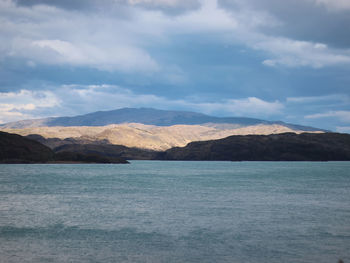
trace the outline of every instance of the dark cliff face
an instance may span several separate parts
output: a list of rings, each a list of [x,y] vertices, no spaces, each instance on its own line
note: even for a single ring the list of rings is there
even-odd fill
[[[333,133],[315,134],[306,133],[297,135],[293,133],[283,133],[285,134],[266,135],[231,136],[223,139],[217,140],[197,142],[190,143],[186,147],[178,148],[173,148],[166,151],[164,155],[164,159],[169,160],[216,160],[239,161],[329,161],[336,160],[341,161],[346,160],[350,160],[350,135]]]
[[[39,142],[28,139],[16,134],[12,134],[3,132],[0,132],[0,162],[4,163],[18,163],[43,162],[47,162],[53,159],[54,155],[53,151],[49,148],[39,143]]]

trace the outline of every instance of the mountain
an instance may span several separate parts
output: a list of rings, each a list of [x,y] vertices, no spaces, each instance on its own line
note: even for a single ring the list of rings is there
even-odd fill
[[[111,144],[160,151],[166,150],[173,147],[182,147],[193,141],[199,141],[225,138],[231,135],[264,134],[269,134],[291,132],[300,133],[305,131],[293,130],[285,126],[274,124],[269,125],[265,124],[233,128],[231,124],[192,125],[159,126],[129,123],[131,124],[123,124],[103,126],[80,126],[64,127],[60,126],[52,127],[38,127],[18,129],[3,129],[4,131],[19,134],[23,136],[28,136],[52,148],[67,144]]]
[[[58,153],[54,153],[51,149],[44,145],[34,140],[29,139],[16,134],[12,134],[4,132],[0,132],[0,163],[39,163],[58,162],[63,163],[70,162],[93,163],[128,163],[125,159],[117,156],[107,156],[93,152],[89,153],[79,153],[66,151],[62,151]]]
[[[350,161],[350,134],[345,134],[331,133],[315,134],[305,133],[301,134],[287,133],[283,134],[232,136],[223,139],[197,142],[193,142],[184,147],[175,147],[165,151],[153,151],[127,147],[118,145],[68,144],[57,147],[54,150],[57,155],[68,152],[76,154],[89,155],[97,155],[109,158],[122,158],[130,160],[204,160],[231,161]]]
[[[36,141],[28,139],[16,134],[12,134],[3,132],[0,132],[0,163],[22,163],[39,162],[44,163],[49,161],[53,159],[54,155],[53,151],[49,148],[43,145]]]
[[[270,125],[275,124],[284,126],[294,130],[313,131],[320,130],[315,128],[279,122],[267,121],[258,119],[241,117],[216,117],[194,112],[182,111],[175,111],[161,110],[150,108],[124,108],[110,111],[100,111],[72,117],[56,117],[41,119],[13,122],[0,125],[1,128],[6,128],[19,129],[31,127],[41,127],[46,126],[50,127],[55,126],[61,126],[65,127],[72,126],[103,126],[112,124],[133,123],[137,123],[149,125],[163,126],[184,125],[217,124],[232,124],[236,127],[248,126],[261,124]]]
[[[164,151],[173,147],[184,147],[189,143],[195,141],[213,140],[220,139],[233,135],[264,135],[290,132],[297,133],[309,132],[320,133],[325,132],[324,130],[276,121],[276,122],[250,118],[236,117],[216,117],[194,112],[160,110],[149,108],[124,108],[111,111],[101,111],[73,117],[63,117],[32,120],[27,120],[0,125],[0,130],[7,132],[19,134],[23,136],[28,136],[46,145],[53,149],[59,146],[68,144],[121,145],[131,148],[137,148],[156,151]]]
[[[177,147],[167,150],[164,154],[163,158],[167,160],[209,160],[232,161],[346,161],[350,161],[350,134],[328,133],[318,134],[302,133],[304,134],[287,133],[282,134],[262,135],[231,136],[223,139],[209,141],[193,142],[182,148]]]
[[[0,132],[0,163],[45,163],[50,162],[68,163],[72,162],[87,163],[127,163],[126,159],[151,160],[209,160],[232,161],[350,161],[350,134],[326,133],[304,133],[300,134],[290,133],[267,135],[257,135],[231,136],[223,139],[197,142],[193,142],[184,147],[175,147],[163,152],[159,151],[153,151],[127,147],[119,145],[97,144],[65,144],[56,147],[52,150],[36,141],[23,137],[19,135]]]

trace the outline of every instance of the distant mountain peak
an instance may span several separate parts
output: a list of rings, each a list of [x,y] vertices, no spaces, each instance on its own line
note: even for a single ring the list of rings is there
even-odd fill
[[[262,124],[277,124],[285,126],[292,129],[308,131],[320,131],[320,129],[276,121],[268,121],[259,119],[243,117],[217,117],[195,112],[185,111],[164,110],[142,107],[144,108],[124,108],[106,111],[99,111],[71,117],[53,117],[41,119],[29,120],[7,123],[0,126],[0,127],[5,128],[19,129],[28,127],[61,126],[67,127],[72,126],[104,126],[112,124],[133,123],[139,123],[148,125],[165,126],[170,126],[182,124],[187,125],[201,125],[210,123],[213,124],[233,124],[241,127]]]

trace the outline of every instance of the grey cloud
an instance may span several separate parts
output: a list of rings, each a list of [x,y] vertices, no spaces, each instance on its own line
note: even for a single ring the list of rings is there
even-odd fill
[[[223,8],[233,11],[241,11],[245,9],[268,13],[281,23],[269,26],[264,25],[259,29],[266,34],[282,36],[298,40],[317,42],[323,43],[335,48],[349,48],[350,46],[350,17],[350,9],[337,9],[336,11],[316,1],[310,0],[281,1],[279,0],[247,0],[243,1],[239,0],[234,1],[230,0],[218,0],[219,4]]]
[[[199,1],[200,0],[185,0],[187,1],[179,0],[169,0],[165,1],[155,0],[127,0],[128,4],[129,4],[142,7],[147,9],[160,10],[167,14],[174,15],[180,14],[185,12],[188,11],[199,9],[201,5]]]
[[[69,0],[13,0],[18,6],[31,7],[41,5],[45,5],[54,7],[70,11],[85,12],[93,12],[108,13],[114,16],[121,18],[130,18],[130,12],[129,7],[125,4],[127,0],[73,0],[75,1]]]
[[[127,8],[130,7],[135,6],[151,10],[159,10],[165,13],[172,15],[176,15],[190,10],[194,10],[200,8],[200,4],[199,0],[188,0],[186,1],[180,0],[113,0],[46,0],[14,0],[17,5],[24,6],[46,5],[53,6],[64,9],[69,10],[76,10],[110,12],[121,14],[127,12]]]
[[[43,4],[46,5],[55,6],[60,8],[76,10],[74,9],[82,9],[94,7],[96,3],[95,0],[77,0],[73,1],[69,0],[15,0],[15,1],[18,5],[25,6],[31,6]],[[101,2],[105,2],[104,0]]]

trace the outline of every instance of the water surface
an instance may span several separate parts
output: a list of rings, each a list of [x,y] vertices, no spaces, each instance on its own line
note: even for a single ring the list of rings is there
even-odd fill
[[[336,262],[341,257],[345,263],[350,261],[350,162],[190,162],[132,161],[130,165],[86,164],[72,165],[0,165],[0,262],[263,262]]]

